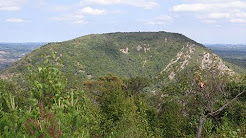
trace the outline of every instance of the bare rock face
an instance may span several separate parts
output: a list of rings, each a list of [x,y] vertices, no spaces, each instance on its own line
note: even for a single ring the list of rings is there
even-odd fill
[[[149,47],[150,48],[145,48],[144,46],[144,51],[146,54],[148,50],[149,52],[151,48]]]
[[[142,48],[142,46],[140,45],[137,46],[137,51],[139,52]]]
[[[91,75],[87,75],[87,78],[90,79],[94,76]]]
[[[198,56],[197,52],[195,52],[197,47],[196,45],[191,43],[187,43],[187,44],[183,46],[183,47],[177,54],[167,65],[160,73],[161,74],[165,73],[169,74],[168,76],[169,80],[170,80],[174,79],[176,75],[184,69],[190,64],[193,65],[193,64],[197,64],[200,68],[201,70],[205,70],[214,68],[219,70],[221,73],[231,75],[235,74],[236,73],[227,66],[225,64],[222,59],[215,54],[214,54],[209,51],[204,50],[199,53],[202,53]],[[195,60],[193,57],[195,53],[196,56]]]
[[[181,71],[189,64],[193,54],[195,50],[195,46],[196,45],[187,43],[177,54],[175,58],[173,58],[167,66],[160,72],[161,74],[165,72],[168,73],[166,72],[171,72],[169,76],[167,77],[171,80],[175,78],[176,73],[180,72]]]
[[[167,77],[171,80],[173,80],[176,74],[173,72],[171,72],[171,74]]]
[[[125,49],[120,49],[120,51],[124,54],[129,54],[129,51],[128,47]]]
[[[233,75],[236,73],[227,66],[225,64],[222,59],[215,54],[212,54],[207,52],[203,52],[203,58],[201,63],[200,68],[204,70],[207,69],[215,68],[217,69],[223,74],[227,73],[229,75]]]
[[[203,54],[203,58],[201,62],[201,69],[206,69],[210,67],[213,61],[210,59],[210,53],[208,53],[204,52]]]
[[[220,59],[218,65],[218,69],[224,72],[224,73],[228,72],[231,76],[232,75],[236,73],[230,69],[229,68],[229,67],[224,64],[222,60],[223,59]]]

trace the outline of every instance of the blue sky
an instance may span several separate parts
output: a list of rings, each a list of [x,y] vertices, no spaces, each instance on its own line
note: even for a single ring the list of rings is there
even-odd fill
[[[153,31],[164,31],[181,33],[201,43],[217,43],[246,44],[246,0],[0,0],[0,42],[50,42],[63,41],[89,34],[116,32]]]

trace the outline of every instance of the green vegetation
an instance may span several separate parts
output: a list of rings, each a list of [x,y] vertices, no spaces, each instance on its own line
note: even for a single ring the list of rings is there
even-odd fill
[[[56,51],[58,56],[63,62],[64,67],[61,70],[69,80],[86,80],[89,78],[97,78],[97,77],[109,74],[116,74],[119,76],[128,78],[140,76],[150,78],[154,78],[159,75],[162,70],[170,63],[173,58],[176,58],[177,53],[184,47],[187,52],[188,50],[187,44],[194,44],[197,51],[192,57],[191,62],[195,62],[199,56],[203,51],[208,51],[206,48],[190,39],[180,34],[161,32],[146,33],[119,33],[105,34],[89,35],[72,40],[60,43],[50,43],[32,52],[9,68],[1,73],[1,74],[10,78],[21,78],[20,73],[26,75],[28,71],[26,67],[31,66],[37,67],[41,63],[40,58],[43,54],[50,55],[52,51]],[[128,49],[128,54],[121,53],[120,49]],[[183,57],[177,62],[181,64],[184,60]]]
[[[201,73],[198,69],[194,68],[190,71],[185,71],[179,76],[165,85],[152,96],[144,90],[151,85],[153,81],[140,77],[129,79],[124,79],[111,75],[100,77],[98,79],[85,81],[84,84],[77,84],[72,87],[67,87],[67,80],[59,69],[62,65],[54,52],[53,56],[44,56],[42,63],[38,68],[29,71],[28,84],[28,89],[17,89],[16,85],[10,82],[2,80],[0,82],[0,117],[0,136],[5,137],[108,137],[181,137],[195,137],[197,134],[199,118],[204,117],[201,136],[206,137],[246,137],[245,115],[246,111],[245,103],[246,77],[241,78],[237,81],[232,81],[222,75],[218,77],[218,73],[210,74],[214,69]],[[85,90],[81,90],[78,85],[83,85]],[[201,86],[202,82],[206,83]]]
[[[174,34],[163,32],[156,33],[119,33],[87,36],[61,43],[52,43],[38,49],[16,63],[1,74],[7,80],[0,80],[0,137],[100,137],[119,138],[128,137],[132,138],[153,137],[232,137],[246,137],[246,77],[228,68],[221,59],[201,45],[179,34]]]

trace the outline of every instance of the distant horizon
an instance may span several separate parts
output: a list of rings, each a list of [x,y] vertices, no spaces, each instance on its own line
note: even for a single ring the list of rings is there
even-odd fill
[[[9,44],[18,44],[33,43],[51,43],[62,42],[69,41],[69,40],[65,40],[63,41],[57,41],[43,42],[38,42],[40,41],[34,42],[0,42],[0,44],[6,44],[4,43]],[[199,44],[206,45],[246,45],[246,43],[201,43]],[[71,40],[73,39],[69,39]]]
[[[61,42],[68,41],[70,40],[65,40],[63,41],[58,41],[44,42],[37,42],[39,41],[35,42],[0,42],[0,44],[18,44],[33,43],[52,43]],[[231,43],[201,43],[199,44],[206,45],[246,45],[246,43],[233,43],[235,44]],[[69,39],[71,40],[73,39]]]
[[[242,0],[163,0],[101,0],[103,1],[97,0],[51,0],[53,1],[43,0],[34,1],[28,0],[14,0],[6,1],[2,0],[0,3],[0,42],[61,42],[89,34],[103,33],[108,32],[143,32],[164,30],[168,32],[175,32],[180,33],[200,43],[209,43],[213,44],[217,43],[234,44],[246,44],[245,34],[246,30],[246,1]]]
[[[9,43],[17,44],[20,43],[20,44],[27,43],[50,43],[63,42],[75,39],[81,37],[88,36],[86,35],[102,34],[117,33],[127,33],[142,32],[166,32],[168,31],[136,31],[130,32],[132,31],[127,32],[121,31],[117,31],[119,32],[110,32],[98,33],[86,34],[81,36],[77,36],[77,37],[66,40],[56,41],[26,41],[20,42],[22,41],[18,42],[9,42],[5,41],[7,42],[2,41],[2,43],[0,40],[0,44]],[[185,35],[187,37],[197,42],[198,43],[205,45],[246,45],[246,43],[205,43],[207,42],[203,43],[202,43],[191,38]],[[177,33],[182,34],[178,32],[167,32],[169,33]],[[183,33],[182,35],[184,35]]]

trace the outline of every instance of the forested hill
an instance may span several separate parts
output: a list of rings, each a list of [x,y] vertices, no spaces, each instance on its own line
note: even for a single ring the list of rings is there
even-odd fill
[[[29,65],[33,66],[37,66],[42,62],[41,57],[43,54],[50,55],[51,51],[55,51],[57,56],[62,60],[63,66],[62,71],[66,76],[72,80],[83,80],[96,78],[103,75],[110,74],[114,74],[118,76],[127,78],[139,76],[151,78],[157,78],[159,77],[173,79],[179,72],[192,66],[197,66],[203,69],[210,67],[215,63],[222,72],[226,71],[233,72],[232,65],[229,69],[220,58],[202,45],[192,40],[181,34],[164,32],[133,32],[131,33],[116,33],[100,34],[88,35],[64,42],[50,43],[32,52],[9,68],[2,72],[1,78],[21,78],[22,74],[27,73],[27,68]]]
[[[32,52],[1,73],[1,77],[6,80],[0,79],[0,137],[40,137],[65,138],[69,137],[102,138],[128,138],[158,138],[195,137],[199,138],[204,137],[246,137],[246,76],[237,74],[241,69],[226,62],[204,46],[180,34],[163,32],[137,32],[135,33],[116,33],[89,35],[65,42],[53,43],[48,44]]]

